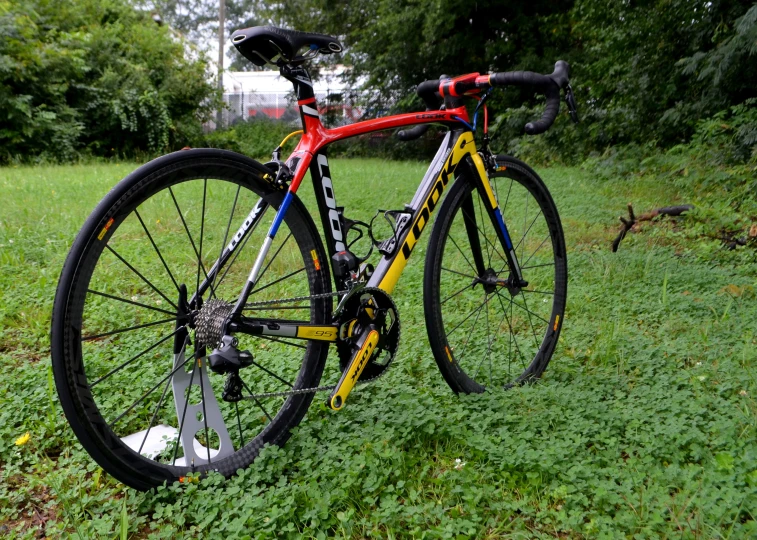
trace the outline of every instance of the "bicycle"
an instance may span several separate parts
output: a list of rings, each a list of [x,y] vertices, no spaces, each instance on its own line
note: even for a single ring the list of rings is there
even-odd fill
[[[305,60],[343,50],[336,38],[266,27],[235,31],[231,38],[238,51],[257,65],[274,64],[294,86],[303,126],[277,146],[269,163],[261,164],[245,156],[219,149],[185,149],[150,161],[117,184],[90,215],[73,244],[61,274],[54,305],[51,344],[55,382],[66,417],[82,445],[103,469],[125,484],[141,490],[215,471],[227,476],[250,464],[266,444],[283,445],[308,410],[316,392],[329,392],[327,407],[340,411],[355,385],[381,378],[395,356],[400,338],[399,312],[390,295],[436,210],[426,256],[423,287],[427,331],[434,359],[453,392],[472,393],[495,387],[507,388],[541,376],[551,358],[561,330],[566,298],[567,265],[563,232],[555,204],[540,177],[522,161],[489,151],[487,98],[494,86],[529,86],[545,94],[548,103],[541,119],[525,126],[526,133],[540,134],[550,127],[559,110],[560,92],[564,88],[571,115],[577,120],[567,64],[559,60],[550,76],[521,71],[423,81],[416,90],[428,107],[425,112],[394,115],[327,130],[321,122]],[[414,126],[397,134],[403,141],[420,137],[432,123],[449,128],[411,202],[400,209],[379,211],[392,227],[388,238],[377,239],[375,225],[348,219],[338,204],[326,151],[330,143],[374,131]],[[311,173],[326,244],[297,194],[307,170]],[[336,346],[341,374],[337,385],[319,386],[331,344]],[[297,133],[303,136],[287,160],[281,161],[282,146]],[[354,239],[370,236],[369,255],[353,253]],[[480,111],[484,119],[482,149],[476,147],[473,135]],[[462,98],[466,97],[479,99],[472,125]],[[381,258],[375,267],[366,260],[375,247]],[[267,232],[259,225],[271,217]]]

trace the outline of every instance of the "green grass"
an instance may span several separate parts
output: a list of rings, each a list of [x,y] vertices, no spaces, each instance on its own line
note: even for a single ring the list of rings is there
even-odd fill
[[[601,182],[588,171],[575,168],[539,169],[560,209],[569,252],[568,307],[560,343],[546,374],[538,384],[484,395],[457,397],[449,391],[435,365],[425,335],[421,288],[425,242],[418,248],[393,296],[400,309],[402,340],[392,371],[377,385],[356,389],[343,412],[335,413],[320,406],[320,397],[284,449],[268,448],[252,466],[228,481],[215,476],[198,484],[167,486],[147,495],[128,489],[103,473],[82,449],[62,415],[50,374],[48,331],[54,290],[66,253],[85,218],[103,195],[135,164],[0,169],[0,478],[0,537],[33,538],[40,529],[49,537],[117,538],[262,538],[266,537],[583,538],[747,538],[757,536],[757,384],[755,368],[757,361],[757,263],[751,250],[723,251],[716,240],[698,240],[683,224],[659,223],[625,239],[618,253],[609,252],[618,217],[631,200],[637,211],[689,201],[705,211],[721,207],[717,195],[669,185],[652,178],[629,182]],[[333,160],[336,195],[350,218],[368,221],[377,208],[398,208],[409,201],[425,168],[422,164],[358,160]],[[29,443],[17,447],[13,441],[28,430]],[[312,207],[312,188],[304,186],[306,204]]]

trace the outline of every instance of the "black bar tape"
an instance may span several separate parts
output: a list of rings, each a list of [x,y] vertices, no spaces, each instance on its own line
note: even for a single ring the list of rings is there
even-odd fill
[[[546,75],[526,71],[508,72],[493,74],[490,79],[491,83],[496,86],[520,86],[531,87],[544,94],[547,101],[545,110],[541,118],[534,122],[529,122],[525,127],[525,132],[531,136],[545,132],[553,123],[559,111],[560,101],[560,89],[565,87],[569,84],[570,67],[567,62],[561,60],[555,63],[555,68],[552,74]]]
[[[547,99],[547,102],[545,110],[541,118],[534,122],[527,123],[525,127],[525,132],[530,135],[536,135],[545,132],[553,123],[559,111],[560,99],[559,88],[554,86],[546,90],[545,94]]]

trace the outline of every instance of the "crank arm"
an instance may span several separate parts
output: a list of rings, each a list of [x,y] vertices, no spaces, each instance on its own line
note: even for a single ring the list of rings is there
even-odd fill
[[[357,382],[363,370],[368,363],[379,341],[379,333],[374,325],[369,325],[364,331],[357,343],[357,350],[353,355],[348,367],[343,373],[338,383],[332,393],[327,402],[327,406],[334,410],[341,410],[349,394]]]

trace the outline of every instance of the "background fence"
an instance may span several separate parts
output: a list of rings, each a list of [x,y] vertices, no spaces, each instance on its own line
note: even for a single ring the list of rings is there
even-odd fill
[[[227,127],[239,122],[257,119],[272,120],[299,126],[300,120],[297,104],[293,93],[259,92],[236,92],[224,94],[223,99],[226,106],[223,112],[222,127]],[[339,93],[327,92],[315,92],[319,112],[325,125],[335,127],[365,119],[376,118],[397,112],[394,100],[383,98],[375,94],[357,92]],[[215,129],[214,123],[209,129]]]

